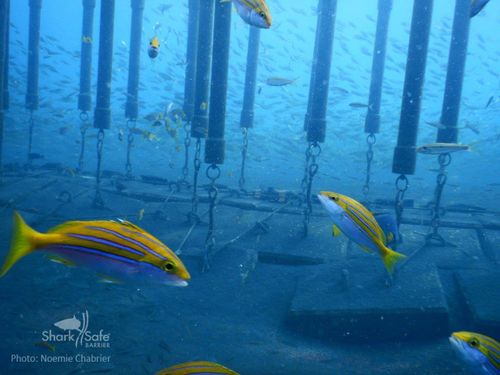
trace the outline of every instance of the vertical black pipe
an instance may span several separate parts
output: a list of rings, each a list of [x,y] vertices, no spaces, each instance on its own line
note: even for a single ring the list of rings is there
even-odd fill
[[[194,110],[193,119],[191,127],[191,136],[197,138],[206,138],[208,129],[209,94],[210,84],[211,63],[212,43],[214,16],[214,0],[204,0],[200,1],[198,43],[196,71],[195,103]]]
[[[82,0],[83,10],[82,32],[81,49],[80,72],[80,91],[78,101],[78,109],[83,112],[90,112],[92,104],[91,93],[91,76],[92,60],[93,30],[94,12],[96,0]]]
[[[377,27],[373,54],[371,78],[369,101],[369,105],[365,121],[365,133],[378,133],[380,125],[380,111],[381,101],[385,62],[388,31],[389,23],[393,2],[392,0],[378,0],[378,10]]]
[[[37,110],[39,106],[38,86],[39,80],[39,63],[40,41],[40,34],[41,12],[42,0],[30,0],[29,4],[30,10],[29,38],[28,53],[28,72],[26,100],[25,101],[26,108],[32,111]]]
[[[227,89],[231,26],[231,18],[232,6],[231,2],[216,2],[215,9],[214,37],[213,44],[213,57],[210,100],[210,105],[208,135],[205,146],[205,162],[211,164],[221,164],[224,162],[225,140],[224,141],[226,111]]]
[[[315,77],[317,62],[316,58],[317,54],[317,50],[319,42],[319,36],[320,24],[321,18],[318,13],[314,47],[311,73],[309,90],[308,101],[308,105],[306,113],[304,120],[304,131],[307,131],[308,126],[310,118],[311,107],[314,100],[313,96],[315,84]],[[322,9],[322,4],[323,0],[319,0],[318,9]]]
[[[456,0],[455,12],[449,56],[446,83],[440,123],[446,128],[438,129],[437,142],[453,143],[457,143],[458,131],[457,126],[460,108],[461,96],[466,62],[470,23],[470,14],[471,2],[468,0]]]
[[[308,142],[324,142],[326,130],[326,116],[329,86],[333,45],[335,21],[337,0],[320,0],[318,10],[320,19],[318,23],[319,27],[316,33],[320,33],[316,39],[318,43],[315,49],[316,54],[314,58],[316,66],[313,73],[314,77],[312,80],[314,85],[311,99],[313,99],[310,108],[310,117],[307,126],[307,138]]]
[[[189,0],[188,38],[187,42],[186,61],[184,97],[183,111],[187,122],[191,122],[193,117],[194,110],[195,90],[195,83],[197,56],[197,50],[199,19],[199,12],[200,4],[199,0]]]
[[[131,119],[137,119],[138,115],[138,91],[139,83],[140,61],[142,38],[142,31],[143,15],[145,0],[131,0],[132,15],[131,16],[131,29],[130,44],[129,63],[128,86],[128,92],[125,113],[126,118]]]
[[[5,15],[6,13],[6,21],[5,44],[5,60],[3,72],[3,109],[8,110],[10,105],[9,82],[8,84],[9,78],[9,68],[10,58],[9,54],[10,36],[10,0],[5,0],[6,6]]]
[[[3,168],[3,147],[4,113],[5,109],[4,104],[4,93],[5,93],[3,89],[5,76],[4,75],[5,67],[7,64],[6,57],[7,59],[7,50],[8,38],[9,18],[8,14],[9,8],[8,1],[1,1],[0,4],[0,73],[1,71],[0,78],[0,147],[0,178]]]
[[[393,173],[402,174],[414,174],[416,163],[416,144],[420,114],[422,90],[424,82],[429,39],[433,8],[433,0],[414,0],[414,3],[406,70],[398,137],[398,142],[394,152],[393,165],[392,169]]]
[[[260,40],[260,28],[251,26],[249,32],[249,37],[247,55],[245,86],[243,102],[243,106],[240,119],[240,127],[247,129],[253,127],[254,117],[254,110],[255,96],[257,81],[257,76],[258,60]]]
[[[100,24],[99,45],[98,78],[97,87],[96,105],[94,115],[94,127],[101,129],[109,129],[111,122],[111,115],[110,102],[112,75],[113,42],[114,24],[115,0],[101,0]]]

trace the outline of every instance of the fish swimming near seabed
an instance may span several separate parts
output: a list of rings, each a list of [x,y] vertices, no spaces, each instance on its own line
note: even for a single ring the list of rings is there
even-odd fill
[[[388,242],[388,235],[384,232],[371,212],[367,209],[362,204],[351,198],[337,193],[321,191],[317,198],[330,215],[334,223],[333,230],[334,237],[338,235],[342,232],[351,240],[359,245],[364,250],[368,252],[378,252],[389,274],[392,274],[396,263],[406,257],[406,256],[391,249],[387,246]]]
[[[155,374],[158,375],[214,375],[218,374],[235,375],[239,375],[238,373],[230,369],[216,363],[205,361],[195,361],[191,362],[188,362],[176,365],[160,371]]]
[[[0,277],[5,276],[12,266],[24,257],[34,252],[43,251],[49,254],[52,260],[58,259],[60,263],[70,266],[80,265],[91,269],[100,275],[102,279],[108,282],[121,282],[127,280],[131,280],[135,282],[157,283],[178,286],[186,286],[190,276],[184,265],[174,252],[159,240],[141,228],[127,221],[122,220],[112,221],[69,221],[52,228],[46,233],[40,233],[29,227],[17,212],[15,212],[11,248],[0,271]]]
[[[500,343],[492,338],[478,333],[464,331],[453,333],[449,340],[453,347],[468,366],[474,374],[491,375],[500,375]]]

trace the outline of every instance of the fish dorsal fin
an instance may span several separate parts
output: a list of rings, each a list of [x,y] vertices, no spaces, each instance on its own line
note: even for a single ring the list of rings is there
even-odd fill
[[[136,230],[143,233],[147,233],[143,229],[129,221],[122,219],[118,219],[115,221],[123,225]]]
[[[341,233],[340,229],[335,225],[333,225],[332,228],[332,235],[335,237],[339,236]]]
[[[81,224],[83,222],[79,221],[68,221],[51,228],[46,232],[51,233],[60,232],[67,228],[77,225]]]

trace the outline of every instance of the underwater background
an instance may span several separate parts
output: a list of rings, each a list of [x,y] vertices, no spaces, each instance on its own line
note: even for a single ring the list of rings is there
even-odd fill
[[[0,280],[1,313],[0,374],[82,374],[86,373],[151,374],[180,362],[206,360],[221,363],[242,374],[469,374],[447,340],[450,332],[477,329],[469,295],[476,305],[488,304],[489,314],[497,319],[479,327],[495,327],[484,335],[500,338],[499,283],[478,281],[478,287],[465,291],[460,285],[472,285],[480,274],[497,280],[500,250],[500,126],[500,1],[493,0],[471,22],[459,122],[459,143],[471,146],[472,151],[454,153],[441,203],[451,208],[444,217],[454,224],[442,231],[455,246],[429,248],[401,272],[404,288],[414,291],[416,308],[422,301],[446,310],[446,326],[437,327],[438,337],[423,337],[413,340],[364,337],[362,331],[377,332],[377,321],[358,325],[359,340],[338,340],[327,332],[330,325],[317,318],[319,336],[300,326],[315,323],[314,312],[302,319],[289,319],[296,306],[308,305],[312,299],[327,300],[337,291],[329,283],[348,269],[354,289],[362,289],[373,281],[366,274],[382,275],[384,270],[377,258],[366,254],[343,238],[331,237],[331,221],[319,205],[314,205],[308,238],[303,239],[301,210],[277,213],[260,232],[252,229],[283,202],[276,198],[259,211],[239,205],[217,205],[215,220],[217,246],[224,245],[213,257],[209,271],[201,272],[208,218],[193,229],[186,220],[191,198],[190,190],[175,192],[171,203],[169,185],[149,184],[140,176],[154,176],[172,181],[181,178],[184,159],[184,131],[179,123],[174,131],[154,124],[160,114],[183,107],[188,15],[187,0],[145,0],[137,127],[146,131],[135,136],[131,160],[134,179],[124,178],[127,143],[126,104],[131,14],[130,1],[116,0],[111,91],[111,123],[104,140],[102,168],[105,172],[104,188],[115,189],[118,181],[126,186],[126,195],[104,193],[106,209],[91,207],[95,181],[97,128],[87,129],[83,170],[77,171],[81,142],[78,104],[82,13],[81,0],[43,0],[41,15],[39,109],[34,112],[33,145],[31,152],[38,155],[27,169],[29,115],[25,105],[28,52],[29,1],[10,1],[9,80],[10,106],[5,117],[2,151],[5,177],[0,187],[1,259],[8,253],[14,209],[41,232],[68,220],[126,219],[135,222],[177,252],[193,277],[187,288],[104,284],[86,270],[64,267],[35,254],[22,260]],[[375,202],[372,207],[392,212],[395,190],[392,164],[400,120],[413,1],[394,1],[390,19],[381,108],[381,124],[374,150],[369,196],[363,194],[366,169],[366,136],[364,126],[368,100],[377,15],[377,0],[338,0],[327,112],[327,130],[312,187],[314,197],[320,191],[334,191],[364,202]],[[301,191],[307,142],[303,126],[307,107],[317,19],[317,1],[267,0],[274,22],[270,29],[261,31],[254,127],[248,131],[248,159],[246,165],[246,191]],[[442,108],[455,1],[435,0],[434,4],[417,146],[434,142],[439,121]],[[249,25],[232,12],[226,123],[226,154],[218,184],[237,189],[240,172],[242,139],[239,124],[244,92]],[[408,212],[413,221],[402,226],[403,241],[397,248],[407,255],[422,245],[428,227],[417,222],[430,219],[429,205],[435,196],[437,157],[419,154],[405,197],[413,202]],[[70,318],[87,319],[92,332],[110,333],[110,346],[87,348],[65,342],[43,345],[43,332]],[[92,90],[95,106],[100,15],[97,1],[94,20]],[[110,356],[77,363],[40,362],[40,355],[78,355]],[[161,44],[158,58],[150,59],[147,52],[150,39],[157,36]],[[266,84],[270,76],[291,80],[285,87]],[[404,310],[397,302],[413,294],[401,288],[392,308]],[[37,362],[13,361],[13,354],[37,356]],[[381,331],[398,330],[396,318],[393,324],[382,325]],[[209,184],[203,163],[199,185]],[[351,308],[363,305],[354,293]],[[388,302],[392,296],[367,293]],[[71,194],[71,203],[61,198],[61,191]],[[343,321],[345,316],[331,314],[332,320]],[[200,212],[207,210],[207,201],[200,202]],[[247,200],[259,202],[256,194]],[[437,294],[438,304],[429,303]],[[437,270],[428,276],[429,266]]]

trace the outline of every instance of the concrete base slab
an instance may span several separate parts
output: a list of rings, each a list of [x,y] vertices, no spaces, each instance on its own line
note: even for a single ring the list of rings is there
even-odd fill
[[[287,321],[288,327],[307,335],[331,340],[370,341],[374,342],[411,339],[419,339],[443,336],[448,335],[448,308],[437,272],[435,268],[416,264],[411,267],[405,267],[395,279],[392,286],[386,286],[387,278],[381,263],[352,260],[345,268],[329,265],[315,267],[318,271],[313,275],[299,280],[296,293],[292,301]]]
[[[456,272],[455,277],[472,321],[474,330],[496,338],[500,338],[500,290],[498,287],[498,281],[500,277],[500,271],[475,270],[473,271],[466,271]]]

